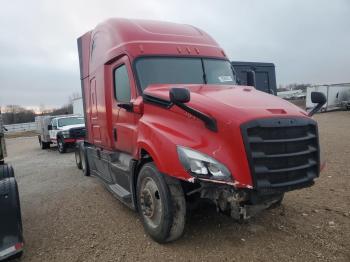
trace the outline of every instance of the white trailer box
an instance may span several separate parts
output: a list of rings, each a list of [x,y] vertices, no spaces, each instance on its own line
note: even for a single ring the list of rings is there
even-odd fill
[[[338,109],[349,109],[350,105],[350,84],[334,84],[330,85],[323,85],[311,86],[307,88],[306,104],[306,108],[307,110],[313,108],[316,104],[312,103],[311,100],[311,92],[315,91],[324,93],[327,99],[327,101],[323,107],[322,107],[321,111],[326,111]]]
[[[37,122],[37,131],[40,136],[41,141],[44,142],[50,142],[50,137],[48,127],[51,123],[51,121],[54,116],[38,116],[35,119],[36,124]]]
[[[73,114],[76,115],[84,116],[83,103],[83,101],[81,97],[80,98],[74,99],[73,102]]]

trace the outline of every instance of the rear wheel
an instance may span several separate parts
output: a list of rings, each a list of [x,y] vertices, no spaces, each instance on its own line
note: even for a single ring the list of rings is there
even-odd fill
[[[40,141],[41,149],[44,149],[42,150],[50,148],[50,143],[48,142],[44,142]]]
[[[78,169],[82,169],[82,162],[80,148],[76,148],[75,152],[75,156],[76,164],[78,168]]]
[[[50,143],[48,142],[43,142],[40,136],[38,136],[39,143],[41,148],[41,149],[45,150],[43,149],[48,149],[50,147]]]
[[[142,219],[145,230],[154,240],[160,243],[164,243],[176,240],[183,234],[185,223],[186,209],[186,205],[183,191],[179,181],[165,176],[161,174],[153,163],[147,163],[141,169],[138,177],[137,188],[137,199],[138,209]]]
[[[90,169],[88,160],[86,150],[84,147],[84,145],[82,145],[79,147],[80,151],[79,149],[81,160],[81,165],[84,176],[90,176]]]
[[[66,151],[66,146],[64,142],[64,139],[60,137],[57,139],[57,145],[59,153],[65,153]]]

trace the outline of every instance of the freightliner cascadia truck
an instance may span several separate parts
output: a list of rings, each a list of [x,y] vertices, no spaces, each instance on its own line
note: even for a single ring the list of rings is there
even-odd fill
[[[91,175],[99,177],[114,196],[131,208],[139,212],[146,232],[157,242],[164,243],[178,239],[184,231],[187,210],[199,201],[205,199],[214,202],[218,209],[238,220],[245,220],[263,210],[280,204],[285,192],[312,186],[321,169],[317,123],[310,117],[325,101],[325,97],[318,93],[313,93],[313,101],[319,104],[309,114],[298,107],[273,95],[256,90],[254,72],[248,72],[246,86],[237,85],[235,73],[225,52],[207,33],[193,26],[165,22],[121,19],[109,19],[77,39],[80,62],[80,72],[86,127],[86,137],[84,142],[79,144],[76,154],[76,163],[86,176]]]

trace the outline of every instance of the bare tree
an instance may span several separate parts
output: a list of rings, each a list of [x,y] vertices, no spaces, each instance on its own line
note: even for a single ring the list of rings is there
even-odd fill
[[[6,124],[11,124],[20,123],[33,122],[35,119],[35,113],[33,110],[29,110],[22,107],[18,105],[7,105],[4,109],[2,113],[4,122]]]

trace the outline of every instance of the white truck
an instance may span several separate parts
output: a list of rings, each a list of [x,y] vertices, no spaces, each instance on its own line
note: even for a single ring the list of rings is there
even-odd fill
[[[41,116],[36,118],[37,125],[38,137],[39,143],[42,149],[48,149],[52,143],[53,144],[57,145],[59,153],[65,153],[67,148],[75,145],[75,143],[79,141],[84,140],[85,134],[85,126],[84,117],[77,115],[65,115],[61,116]]]

